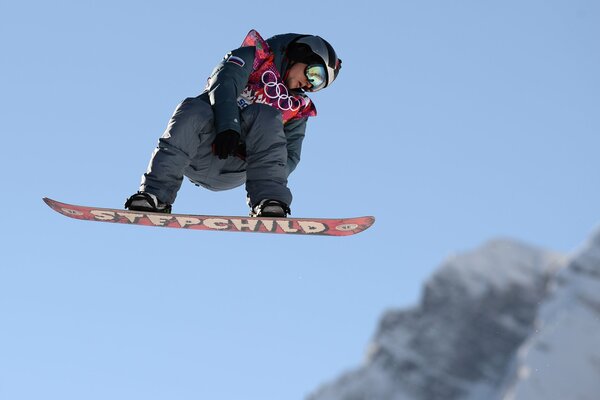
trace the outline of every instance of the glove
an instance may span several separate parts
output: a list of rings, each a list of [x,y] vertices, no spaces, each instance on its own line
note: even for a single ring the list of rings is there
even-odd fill
[[[230,155],[234,155],[240,141],[240,134],[233,130],[227,130],[222,132],[218,133],[212,145],[212,152],[221,159],[227,159]]]

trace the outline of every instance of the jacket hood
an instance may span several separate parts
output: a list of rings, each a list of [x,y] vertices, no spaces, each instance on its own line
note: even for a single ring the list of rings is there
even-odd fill
[[[294,42],[303,37],[308,36],[303,34],[291,33],[287,33],[274,36],[266,40],[267,43],[273,52],[274,54],[274,61],[275,65],[280,72],[281,76],[284,77],[290,65],[290,61],[287,57],[286,52],[289,45]]]

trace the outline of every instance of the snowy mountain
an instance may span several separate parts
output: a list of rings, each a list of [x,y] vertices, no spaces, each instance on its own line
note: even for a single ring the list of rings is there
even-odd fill
[[[450,257],[426,284],[420,303],[414,309],[391,311],[383,316],[370,347],[365,365],[318,389],[308,400],[535,400],[600,399],[600,233],[574,257],[570,258],[510,240],[495,240],[470,253]]]
[[[600,399],[600,232],[570,261],[568,267],[560,271],[554,280],[551,294],[541,308],[536,326],[536,331],[519,349],[515,367],[507,380],[507,387],[503,400],[529,400],[556,399],[595,400]]]

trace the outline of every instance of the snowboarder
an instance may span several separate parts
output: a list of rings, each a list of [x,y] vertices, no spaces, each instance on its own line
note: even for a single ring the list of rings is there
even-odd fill
[[[151,158],[147,171],[143,176],[139,191],[127,199],[125,208],[132,210],[170,213],[184,175],[197,185],[215,191],[232,189],[245,183],[251,216],[272,217],[285,217],[289,214],[292,195],[287,185],[288,176],[296,167],[299,161],[308,117],[316,116],[316,108],[305,92],[315,92],[331,85],[339,73],[341,62],[332,46],[319,36],[285,33],[265,40],[253,29],[248,34],[240,47],[228,53],[213,71],[202,94],[198,97],[185,99],[176,109]]]

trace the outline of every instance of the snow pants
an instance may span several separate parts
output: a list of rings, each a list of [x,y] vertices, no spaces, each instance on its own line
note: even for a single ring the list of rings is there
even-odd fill
[[[250,204],[255,205],[265,199],[272,199],[281,201],[288,205],[292,203],[292,195],[287,186],[287,140],[284,132],[281,113],[273,107],[262,104],[250,105],[240,112],[242,132],[240,136],[246,147],[246,160],[231,155],[223,161],[212,153],[212,144],[216,136],[212,106],[204,100],[198,97],[185,99],[176,109],[159,141],[158,146],[153,153],[146,172],[142,178],[140,189],[156,195],[160,201],[173,205],[183,180],[183,176],[187,176],[193,183],[214,191],[228,190],[245,184]]]

